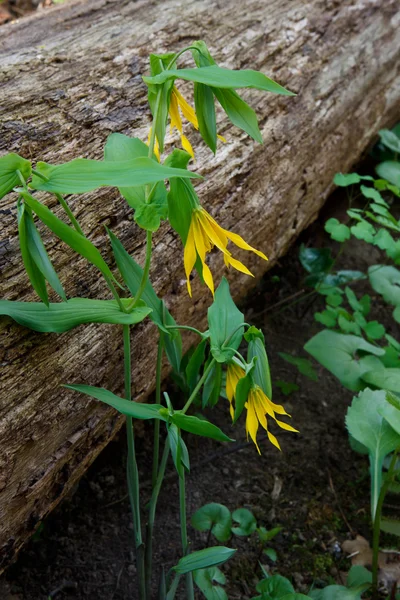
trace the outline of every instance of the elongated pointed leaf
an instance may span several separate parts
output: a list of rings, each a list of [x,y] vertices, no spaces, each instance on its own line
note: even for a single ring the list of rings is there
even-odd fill
[[[254,327],[250,327],[246,333],[245,338],[248,342],[248,349],[247,360],[250,364],[256,356],[257,360],[254,361],[254,369],[252,372],[252,376],[255,383],[262,389],[269,399],[272,399],[272,387],[270,371],[268,357],[265,348],[265,344],[264,337],[261,331]]]
[[[172,569],[179,574],[184,574],[199,569],[203,569],[224,563],[228,560],[235,554],[236,550],[221,546],[214,546],[216,547],[207,548],[190,554],[180,559],[177,565]]]
[[[371,505],[372,519],[374,520],[379,495],[381,487],[383,461],[387,455],[400,445],[400,435],[394,430],[380,413],[389,405],[386,399],[386,392],[382,390],[373,391],[366,389],[353,399],[351,407],[349,407],[346,418],[346,424],[350,434],[354,439],[368,449],[370,460],[371,482]]]
[[[59,303],[50,303],[47,307],[44,303],[24,302],[17,302],[5,300],[0,300],[0,315],[9,316],[19,324],[39,332],[47,332],[60,333],[71,329],[82,324],[93,323],[124,324],[132,325],[141,321],[150,313],[151,309],[143,304],[129,313],[122,312],[115,300],[95,300],[84,298],[73,298],[65,302]],[[122,299],[123,303],[127,305],[132,299]]]
[[[296,95],[284,88],[265,75],[257,71],[248,69],[244,70],[233,70],[222,68],[216,65],[213,65],[205,67],[182,69],[173,69],[167,70],[153,77],[142,77],[147,84],[162,84],[168,80],[177,78],[204,84],[208,86],[219,88],[237,89],[242,88],[252,88],[290,96]]]
[[[234,352],[239,346],[243,336],[244,327],[239,327],[244,321],[244,315],[236,306],[231,297],[228,283],[226,279],[222,278],[221,282],[215,294],[214,301],[208,310],[208,321],[210,333],[211,351],[215,359],[219,362],[227,362],[232,359]]]
[[[376,166],[376,171],[379,176],[380,177],[388,181],[394,185],[398,187],[400,186],[400,162],[396,161],[384,161]]]
[[[220,441],[234,441],[222,432],[219,428],[208,421],[193,416],[189,416],[178,411],[169,417],[171,421],[181,429],[188,432]]]
[[[216,116],[213,92],[210,87],[200,83],[195,83],[194,88],[194,95],[196,115],[198,120],[200,134],[205,142],[214,153],[216,152],[217,139]]]
[[[25,180],[29,178],[31,174],[31,162],[14,153],[10,153],[0,158],[0,199],[8,193],[15,187],[20,185],[21,181],[18,175],[17,171],[20,171],[22,176]]]
[[[156,183],[172,177],[191,178],[200,178],[198,174],[182,169],[175,169],[166,167],[151,159],[144,157],[125,161],[99,161],[87,159],[76,159],[60,165],[51,165],[41,162],[37,164],[36,170],[46,177],[47,182],[35,174],[32,179],[32,185],[34,189],[67,194],[84,193],[105,186],[124,188]]]
[[[257,117],[255,111],[240,97],[238,93],[230,89],[223,89],[213,88],[213,92],[218,101],[232,123],[244,131],[257,142],[262,143],[262,137],[259,129]]]
[[[162,405],[156,404],[145,404],[127,400],[122,398],[103,388],[99,388],[92,386],[77,384],[66,385],[63,387],[82,393],[98,400],[114,408],[121,413],[134,418],[143,420],[156,419],[165,421],[166,419],[162,410],[163,409]]]
[[[381,530],[385,532],[392,534],[390,535],[395,535],[400,537],[400,520],[396,519],[382,518],[381,523]]]
[[[73,228],[67,225],[55,215],[45,206],[39,202],[29,193],[21,191],[21,195],[27,204],[44,224],[56,235],[69,246],[79,254],[85,258],[94,265],[108,278],[115,281],[114,276],[98,250],[89,240],[80,234]]]
[[[150,319],[156,324],[158,328],[166,334],[163,341],[167,356],[171,365],[176,372],[179,372],[182,355],[182,340],[179,330],[168,329],[164,326],[175,326],[176,322],[168,310],[165,304],[156,294],[149,280],[148,279],[143,293],[142,298],[146,305],[151,308]],[[143,270],[129,254],[125,249],[120,241],[111,231],[107,230],[110,238],[112,247],[118,268],[125,283],[133,296],[135,296],[139,288],[143,274]]]
[[[24,211],[24,215],[28,249],[32,259],[45,279],[61,298],[66,302],[66,296],[60,281],[49,258],[39,233],[34,223],[30,210],[29,209]]]
[[[48,296],[45,279],[42,273],[37,266],[31,255],[28,244],[28,237],[26,223],[26,212],[27,208],[24,204],[19,202],[17,210],[18,218],[18,224],[19,242],[21,254],[26,272],[33,287],[41,300],[48,306]]]

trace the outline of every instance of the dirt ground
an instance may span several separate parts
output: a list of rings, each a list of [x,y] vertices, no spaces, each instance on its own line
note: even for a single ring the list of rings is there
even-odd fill
[[[221,399],[217,407],[209,411],[208,418],[237,440],[232,445],[221,444],[193,436],[188,440],[192,468],[187,480],[188,516],[210,500],[225,504],[230,508],[247,507],[253,511],[261,525],[268,529],[280,525],[283,529],[271,545],[279,555],[275,565],[260,553],[255,534],[250,538],[234,538],[226,544],[239,549],[235,557],[222,568],[228,577],[227,592],[231,600],[244,600],[255,595],[255,585],[260,575],[259,558],[267,568],[290,577],[298,591],[307,592],[310,586],[341,580],[338,571],[347,571],[349,563],[340,550],[340,543],[358,533],[370,540],[368,463],[365,458],[354,454],[349,446],[343,418],[353,395],[342,388],[339,382],[321,367],[317,366],[319,379],[317,383],[300,375],[295,368],[279,357],[278,351],[306,357],[302,346],[320,327],[313,319],[313,312],[318,309],[320,300],[276,305],[301,290],[303,271],[297,259],[301,242],[311,247],[332,244],[321,226],[329,216],[342,216],[345,200],[335,193],[318,221],[311,226],[281,262],[269,272],[242,306],[247,321],[261,327],[265,334],[273,379],[296,383],[300,389],[286,398],[276,386],[273,401],[284,404],[300,434],[278,431],[282,449],[281,454],[261,435],[262,457],[258,456],[254,444],[246,442],[243,419],[234,428],[230,425],[227,401]],[[52,514],[20,555],[18,560],[0,580],[0,597],[4,600],[24,600],[69,599],[124,600],[136,598],[136,579],[130,511],[125,486],[125,437],[123,431],[98,458],[70,497]],[[177,478],[170,461],[168,475],[160,496],[155,544],[155,565],[167,571],[180,557],[180,535],[178,525],[178,489]],[[149,500],[151,463],[151,425],[146,421],[139,429],[137,446],[141,477],[143,502]],[[380,260],[379,253],[361,243],[349,244],[337,267],[365,270],[369,265]],[[190,528],[189,534],[193,550],[205,547],[207,536]],[[388,332],[397,336],[396,325],[388,319]],[[179,597],[185,598],[183,585]],[[169,381],[171,395],[175,391]]]

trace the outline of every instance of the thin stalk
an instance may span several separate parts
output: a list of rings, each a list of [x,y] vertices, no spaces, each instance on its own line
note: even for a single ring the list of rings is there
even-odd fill
[[[75,229],[78,233],[85,237],[84,233],[79,224],[76,218],[72,212],[68,204],[61,194],[57,193],[55,193],[55,195],[57,199],[63,208]]]
[[[148,158],[152,158],[153,156],[155,144],[156,136],[156,129],[159,109],[160,107],[162,91],[161,85],[158,90],[157,95],[153,117],[153,121],[152,125],[148,149]]]
[[[142,538],[141,527],[139,490],[139,477],[135,449],[135,444],[132,417],[126,416],[127,443],[128,447],[127,468],[128,489],[133,518],[136,552],[137,569],[139,588],[139,600],[146,600],[145,576],[144,563],[144,550]],[[123,325],[124,359],[125,398],[131,401],[131,356],[130,325]]]
[[[153,461],[152,472],[152,495],[149,510],[149,516],[146,531],[145,569],[146,575],[146,587],[147,597],[150,598],[151,590],[152,560],[152,544],[155,516],[155,512],[159,491],[165,471],[166,462],[168,455],[168,448],[166,455],[164,449],[163,462],[165,458],[165,464],[162,463],[159,472],[159,455],[160,433],[160,420],[156,419],[154,421]],[[161,404],[161,373],[163,349],[163,335],[161,332],[159,336],[156,369],[156,404]],[[157,487],[161,470],[162,475],[157,491]]]
[[[197,394],[206,380],[208,376],[216,361],[214,357],[210,362],[208,366],[203,373],[203,374],[193,391],[181,412],[185,414],[194,400]]]
[[[199,331],[199,330],[195,328],[190,326],[180,325],[165,325],[163,326],[167,329],[173,329],[173,330],[177,329],[191,331],[199,335],[199,336],[203,336],[203,333]]]
[[[159,494],[164,477],[170,449],[168,438],[165,443],[164,449],[156,481],[152,491],[149,508],[149,517],[146,534],[146,554],[145,558],[146,570],[146,585],[147,597],[150,598],[151,588],[152,562],[152,548],[153,534],[156,510]]]
[[[132,303],[127,307],[127,311],[129,312],[135,308],[138,305],[147,283],[150,269],[152,250],[152,231],[146,231],[146,253],[145,264],[141,281],[136,295]]]
[[[181,536],[183,555],[185,557],[188,553],[187,520],[186,517],[186,505],[185,482],[185,473],[183,468],[182,475],[179,476],[179,488],[180,510],[180,516]],[[194,600],[194,594],[193,579],[192,572],[190,572],[185,575],[186,584],[187,600]]]
[[[121,311],[126,313],[127,311],[122,302],[114,285],[109,277],[104,274],[103,275],[105,280],[109,288],[118,304]]]
[[[383,484],[380,492],[376,509],[373,527],[373,549],[372,572],[372,591],[374,600],[378,600],[379,595],[378,590],[378,568],[379,546],[382,511],[383,506],[386,494],[392,481],[393,475],[395,471],[399,449],[396,449],[393,454],[385,481]]]

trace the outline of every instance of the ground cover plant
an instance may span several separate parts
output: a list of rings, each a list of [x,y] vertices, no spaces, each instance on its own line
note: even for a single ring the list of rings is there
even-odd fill
[[[279,94],[292,95],[289,91],[262,74],[253,70],[235,71],[219,68],[203,42],[196,42],[178,53],[150,56],[150,75],[142,78],[148,87],[148,99],[153,118],[147,144],[136,138],[113,133],[107,140],[102,161],[78,159],[59,165],[37,162],[34,169],[30,161],[12,153],[0,158],[0,196],[16,192],[20,249],[26,273],[41,302],[0,301],[0,313],[35,331],[59,333],[86,323],[116,324],[121,326],[124,354],[125,392],[123,399],[111,391],[79,383],[66,383],[66,387],[107,404],[126,416],[128,453],[127,480],[132,513],[138,580],[138,597],[143,600],[151,597],[153,573],[153,534],[157,503],[168,459],[171,454],[179,479],[179,503],[182,555],[178,563],[167,574],[157,568],[158,598],[173,599],[183,577],[185,581],[187,599],[194,598],[194,582],[208,599],[215,593],[212,580],[221,580],[217,566],[227,561],[236,551],[222,545],[190,553],[187,531],[185,477],[190,468],[189,455],[182,431],[224,442],[232,441],[220,428],[203,418],[187,413],[196,402],[203,408],[215,404],[220,396],[221,386],[225,387],[232,419],[235,423],[245,413],[246,431],[260,454],[256,435],[261,424],[271,443],[280,449],[278,438],[271,432],[268,420],[273,420],[283,430],[297,432],[285,418],[289,416],[282,405],[273,403],[268,360],[261,331],[245,322],[243,314],[233,303],[225,277],[215,291],[213,277],[205,258],[214,246],[223,252],[225,264],[249,275],[251,271],[228,250],[228,241],[267,260],[265,254],[251,246],[237,234],[223,229],[201,205],[191,180],[200,177],[186,168],[195,151],[183,131],[181,114],[198,130],[211,151],[216,152],[218,137],[214,103],[216,98],[232,122],[258,141],[262,141],[254,111],[244,102],[235,89],[253,88]],[[214,298],[208,312],[208,328],[205,332],[177,324],[162,300],[158,298],[149,280],[153,233],[166,218],[182,240],[188,293],[192,294],[190,277],[194,268]],[[87,237],[64,197],[70,194],[81,194],[102,186],[117,187],[132,210],[135,223],[146,231],[146,259],[143,269],[126,251],[112,231],[106,231],[119,273],[116,277],[99,251]],[[113,300],[69,299],[46,252],[35,217],[57,237],[98,269],[108,287]],[[158,329],[158,351],[156,381],[156,403],[139,404],[131,398],[131,328],[149,316]],[[134,420],[154,421],[152,492],[149,504],[145,507],[140,505],[138,468],[135,449]],[[186,396],[184,407],[180,410],[167,393],[161,394],[161,364],[164,351]],[[168,119],[172,129],[178,129],[183,150],[175,149],[161,162]],[[196,331],[201,341],[192,353],[183,358],[181,330]],[[43,203],[41,192],[53,193],[71,224],[62,220]],[[174,83],[180,79],[194,83],[194,110]],[[178,68],[179,57],[191,51],[195,68]],[[167,428],[164,449],[160,460],[160,426]],[[49,302],[48,285],[62,301]],[[238,350],[243,340],[247,348],[245,355]],[[142,522],[144,512],[146,516],[146,528]]]

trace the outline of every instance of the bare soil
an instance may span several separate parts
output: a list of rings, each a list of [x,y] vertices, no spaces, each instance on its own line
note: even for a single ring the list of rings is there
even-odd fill
[[[260,552],[255,535],[248,539],[233,538],[227,545],[238,548],[236,555],[223,569],[228,579],[227,591],[230,600],[250,598],[255,595],[255,585],[260,575],[259,560],[269,569],[290,577],[299,591],[307,592],[311,585],[341,580],[339,572],[347,571],[349,563],[340,550],[341,543],[358,533],[370,539],[368,463],[366,459],[353,453],[349,446],[344,417],[353,396],[332,376],[318,365],[319,382],[311,381],[298,373],[296,368],[279,357],[278,351],[306,357],[301,347],[320,328],[312,317],[321,300],[308,300],[276,306],[302,289],[303,271],[298,260],[299,247],[302,242],[310,246],[332,245],[321,225],[332,213],[340,218],[345,205],[340,195],[334,194],[319,220],[306,231],[284,259],[270,271],[242,306],[247,321],[262,327],[265,334],[273,379],[297,383],[301,389],[286,398],[276,386],[273,401],[284,404],[301,434],[278,432],[283,452],[277,450],[260,434],[262,455],[258,456],[254,445],[246,441],[243,421],[231,428],[227,403],[224,399],[206,416],[237,440],[230,446],[191,436],[188,440],[192,468],[187,480],[188,515],[209,501],[219,501],[232,509],[246,507],[253,511],[261,525],[269,528],[280,525],[283,529],[271,544],[279,556],[275,565]],[[43,524],[16,562],[0,580],[0,597],[5,600],[45,600],[50,597],[59,600],[130,600],[136,598],[136,571],[133,552],[133,535],[125,482],[125,437],[122,431],[118,438],[107,447],[80,482],[75,491]],[[167,571],[181,556],[178,520],[178,490],[177,479],[171,463],[160,496],[155,544],[156,578],[162,566]],[[146,422],[138,427],[138,461],[141,471],[143,502],[148,501],[150,488],[152,427]],[[381,258],[361,243],[348,245],[337,267],[364,269]],[[207,536],[190,528],[189,534],[193,549],[205,548]],[[398,334],[388,312],[388,333]],[[177,396],[173,385],[169,382],[171,394]],[[180,598],[186,597],[182,586]]]

